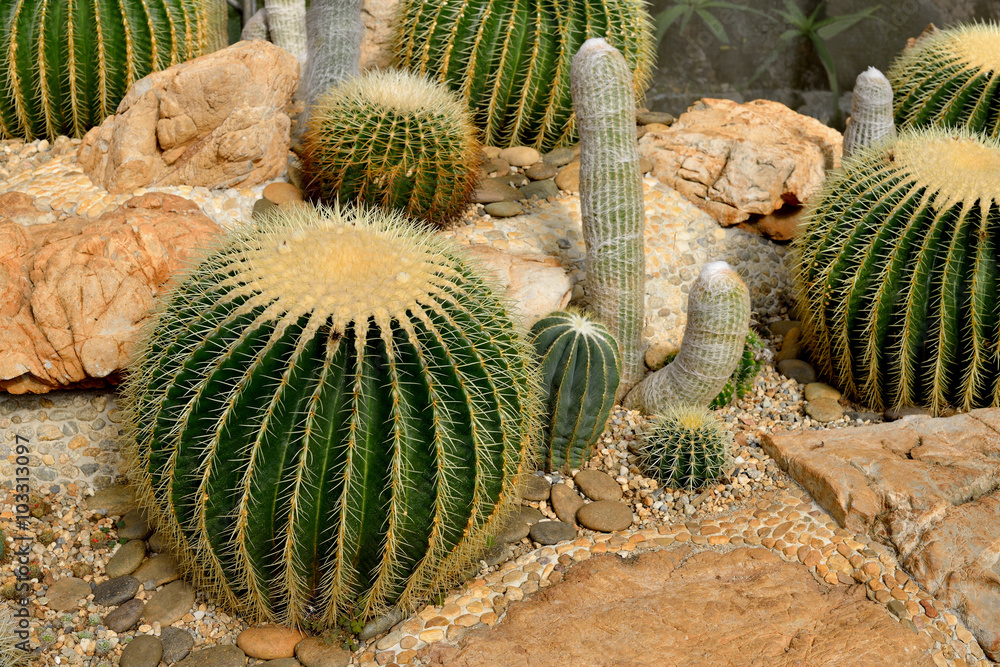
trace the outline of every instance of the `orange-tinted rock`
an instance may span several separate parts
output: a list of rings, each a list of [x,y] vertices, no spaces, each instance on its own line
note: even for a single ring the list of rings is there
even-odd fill
[[[307,636],[302,631],[289,628],[274,626],[260,626],[249,628],[241,632],[237,638],[237,646],[250,657],[262,660],[270,660],[295,657],[295,646]]]

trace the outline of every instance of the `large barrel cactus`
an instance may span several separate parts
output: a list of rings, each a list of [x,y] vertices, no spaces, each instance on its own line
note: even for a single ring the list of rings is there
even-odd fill
[[[805,338],[817,368],[852,398],[879,409],[892,406],[925,405],[937,411],[948,404],[965,409],[1000,405],[1000,270],[997,259],[1000,248],[1000,141],[965,131],[932,128],[902,132],[895,142],[863,150],[830,176],[795,243],[799,262],[797,278]]]
[[[993,22],[960,26],[927,35],[895,60],[887,74],[894,93],[895,122],[898,128],[929,126],[961,127],[1000,138],[1000,25]]]
[[[330,625],[345,611],[366,620],[395,607],[409,609],[468,570],[517,499],[516,477],[529,460],[540,407],[531,351],[493,287],[445,240],[420,230],[403,217],[373,209],[326,210],[304,206],[278,210],[251,226],[236,229],[171,291],[144,337],[126,384],[127,445],[132,475],[143,505],[178,552],[195,583],[227,607],[252,619]]]
[[[535,323],[532,328],[532,338],[541,366],[543,397],[547,407],[543,440],[539,453],[541,465],[547,470],[568,471],[572,468],[580,468],[589,460],[592,448],[602,433],[612,409],[619,382],[621,365],[617,342],[604,326],[578,311],[556,311]]]
[[[529,145],[542,150],[569,143],[575,138],[575,125],[570,90],[570,69],[573,57],[587,38],[602,37],[623,53],[632,75],[636,97],[642,97],[650,80],[654,55],[652,22],[642,0],[462,0],[447,2],[436,0],[401,0],[397,22],[396,55],[399,66],[429,75],[458,91],[473,111],[476,124],[484,131],[483,142],[500,146]]]
[[[57,2],[46,0],[11,0],[0,3],[0,138],[54,138],[61,134],[79,137],[114,111],[131,84],[150,73],[201,55],[210,46],[206,0],[128,0]]]

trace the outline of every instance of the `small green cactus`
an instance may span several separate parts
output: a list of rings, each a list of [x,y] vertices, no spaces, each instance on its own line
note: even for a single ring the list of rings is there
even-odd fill
[[[691,491],[702,488],[721,476],[727,463],[732,438],[731,433],[724,428],[713,412],[695,406],[672,406],[653,418],[650,429],[646,434],[640,449],[643,468],[666,487]]]
[[[893,115],[893,91],[886,77],[876,68],[870,67],[857,77],[852,96],[852,111],[849,124],[846,129],[843,138],[843,157],[848,157],[861,148],[873,145],[881,141],[891,141],[897,135]]]
[[[541,367],[544,401],[547,409],[544,426],[545,435],[539,452],[540,464],[544,470],[568,472],[573,468],[581,468],[589,460],[592,448],[603,432],[612,408],[619,381],[620,364],[618,345],[606,328],[579,311],[555,311],[532,325],[532,338]]]
[[[329,201],[349,202],[355,200],[377,205],[387,210],[400,210],[415,218],[441,225],[459,216],[467,206],[479,176],[480,148],[470,117],[458,99],[444,87],[418,75],[392,70],[376,70],[348,80],[327,92],[312,110],[304,137],[304,170],[309,182],[307,188],[313,196]]]

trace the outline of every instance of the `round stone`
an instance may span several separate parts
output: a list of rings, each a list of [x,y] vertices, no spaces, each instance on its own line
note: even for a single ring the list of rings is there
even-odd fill
[[[534,475],[528,475],[524,481],[524,485],[520,495],[522,499],[530,501],[544,501],[548,500],[550,496],[551,484],[544,476]]]
[[[167,547],[166,543],[161,533],[158,531],[152,534],[146,542],[148,551],[154,553],[163,553]]]
[[[103,606],[112,606],[120,604],[133,598],[138,591],[141,583],[135,578],[129,575],[125,575],[108,580],[97,585],[94,591],[94,603]]]
[[[626,529],[632,524],[633,516],[632,510],[625,502],[610,500],[602,500],[584,505],[577,513],[577,519],[581,525],[592,530],[600,532],[612,532]]]
[[[544,155],[543,159],[545,163],[557,168],[565,165],[569,163],[578,155],[578,151],[568,147],[557,148]]]
[[[824,423],[834,421],[843,417],[844,413],[843,408],[838,401],[830,398],[819,398],[807,402],[805,406],[806,414],[817,421]]]
[[[131,599],[121,605],[107,614],[104,618],[104,624],[112,631],[118,633],[122,633],[134,627],[138,622],[144,607],[144,602],[136,599]]]
[[[594,501],[607,500],[620,500],[623,494],[620,485],[608,474],[594,470],[582,470],[574,476],[574,483],[587,497]]]
[[[557,167],[547,162],[542,161],[526,169],[525,170],[524,174],[533,180],[542,180],[554,178],[558,171]]]
[[[320,637],[310,637],[298,643],[295,652],[295,656],[304,667],[347,667],[351,661],[353,655],[336,644],[328,644]]]
[[[272,660],[261,664],[257,667],[301,667],[301,663],[295,658],[283,658],[281,659]]]
[[[120,546],[108,562],[105,570],[108,577],[115,578],[130,574],[136,570],[141,565],[146,553],[146,545],[144,541],[140,539],[134,539]],[[145,581],[138,577],[136,577],[140,581]]]
[[[900,408],[890,408],[885,410],[883,414],[885,420],[890,422],[912,416],[926,416],[930,415],[930,411],[926,408],[911,406],[907,406]]]
[[[262,192],[262,196],[269,201],[277,205],[292,201],[303,201],[303,195],[300,189],[291,183],[281,182],[275,182],[266,186]]]
[[[639,158],[639,169],[641,174],[645,174],[651,172],[653,168],[653,165],[651,161],[645,158]]]
[[[307,636],[299,630],[275,626],[260,626],[249,628],[241,632],[237,638],[237,646],[250,657],[263,660],[295,657],[295,646]]]
[[[568,192],[579,192],[579,182],[580,163],[578,160],[569,163],[561,168],[555,178],[555,184],[562,190]]]
[[[505,176],[509,174],[510,170],[510,166],[508,162],[499,158],[490,159],[484,166],[483,169],[489,175]]]
[[[503,149],[500,151],[499,158],[505,160],[513,166],[518,167],[526,167],[534,164],[540,160],[541,156],[537,150],[533,148],[524,146],[516,146]]]
[[[183,581],[176,581],[167,585],[152,596],[148,601],[144,610],[142,618],[149,624],[158,622],[163,626],[170,625],[188,613],[195,600],[195,591],[190,585]]]
[[[801,384],[808,384],[816,381],[816,373],[813,367],[806,362],[796,359],[784,359],[778,363],[778,371],[786,377],[792,379]]]
[[[560,194],[559,188],[552,179],[545,179],[531,182],[519,188],[519,190],[524,197],[529,199],[531,198],[546,199],[549,197],[554,197]]]
[[[536,508],[525,506],[518,506],[514,515],[529,525],[536,523],[544,519],[544,515]]]
[[[153,531],[149,524],[146,516],[141,510],[135,509],[125,514],[121,520],[121,524],[118,528],[118,537],[128,540],[144,540],[150,536]]]
[[[81,600],[85,599],[91,592],[90,585],[85,581],[72,577],[68,577],[59,580],[51,585],[45,595],[48,599],[48,607],[56,611],[67,611],[77,609]]]
[[[838,400],[841,398],[841,392],[827,384],[819,382],[814,382],[806,385],[804,392],[804,396],[807,401],[811,401],[823,398]]]
[[[516,188],[512,186],[503,178],[489,178],[481,180],[473,196],[473,202],[478,203],[489,203],[505,201],[518,201],[524,199],[524,195]]]
[[[561,521],[568,523],[575,523],[577,511],[584,505],[584,500],[572,489],[565,484],[560,483],[552,486],[550,494],[550,500],[553,510]]]
[[[514,515],[507,521],[499,532],[496,537],[496,542],[502,544],[518,542],[529,534],[530,528],[527,522]]]
[[[180,578],[180,572],[179,567],[175,559],[170,554],[160,554],[149,559],[144,563],[132,574],[136,579],[142,583],[153,581],[155,586],[160,586],[176,580]]]
[[[222,645],[196,651],[177,664],[177,667],[244,667],[247,663],[247,657],[239,648],[233,645]]]
[[[656,123],[668,126],[672,125],[675,121],[674,115],[664,112],[649,111],[645,112],[636,112],[636,121],[638,125],[647,125]]]
[[[162,657],[162,644],[160,638],[150,635],[139,635],[132,639],[122,653],[119,663],[120,667],[157,667]]]
[[[163,652],[162,661],[168,664],[179,662],[188,656],[194,645],[194,638],[188,631],[180,628],[168,627],[162,629],[160,637],[163,647]]]
[[[266,199],[258,199],[253,206],[251,216],[255,218],[263,217],[271,211],[278,209],[278,205]]]
[[[87,509],[110,516],[121,516],[135,508],[136,503],[133,491],[125,486],[113,486],[98,491],[92,496],[86,499]]]
[[[497,218],[504,218],[513,217],[524,213],[522,205],[517,202],[500,201],[489,203],[485,205],[485,212],[490,215]]]
[[[543,545],[552,545],[561,542],[575,539],[577,535],[576,529],[570,524],[559,521],[541,521],[531,525],[530,532],[531,539]]]
[[[773,323],[767,327],[772,335],[784,338],[792,329],[798,328],[801,330],[801,321],[785,320],[781,320]]]
[[[496,158],[500,155],[501,149],[495,146],[483,146],[482,150],[484,155],[486,159],[492,159]]]

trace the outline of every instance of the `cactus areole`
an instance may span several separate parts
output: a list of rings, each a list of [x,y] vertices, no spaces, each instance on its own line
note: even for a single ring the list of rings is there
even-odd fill
[[[279,211],[252,227],[235,230],[173,289],[149,327],[126,384],[127,444],[132,474],[143,505],[176,549],[195,583],[228,608],[254,619],[332,626],[341,612],[370,619],[394,607],[410,609],[469,570],[517,497],[516,476],[527,460],[540,406],[530,351],[492,287],[444,240],[418,230],[403,217],[374,209],[316,210],[306,207]]]

